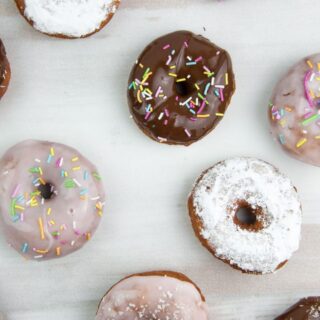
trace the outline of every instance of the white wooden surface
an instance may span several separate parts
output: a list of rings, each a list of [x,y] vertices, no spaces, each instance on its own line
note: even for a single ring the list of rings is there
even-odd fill
[[[26,262],[8,247],[0,234],[0,308],[6,320],[84,320],[93,319],[100,298],[111,285],[125,275],[136,272],[159,269],[172,269],[186,273],[202,288],[210,307],[210,315],[212,320],[232,320],[271,319],[302,296],[320,294],[320,214],[319,209],[320,169],[300,163],[286,156],[269,137],[266,113],[268,100],[275,82],[292,63],[306,55],[319,51],[319,0],[227,0],[219,2],[212,0],[125,0],[111,23],[101,32],[86,40],[68,41],[53,39],[40,34],[30,28],[18,13],[12,0],[0,0],[0,36],[5,43],[12,67],[12,80],[10,89],[0,104],[0,154],[17,141],[29,138],[47,139],[62,142],[76,147],[99,166],[108,194],[107,211],[98,231],[89,244],[79,252],[64,259],[42,263]],[[186,198],[194,180],[202,170],[222,159],[237,155],[257,156],[273,163],[290,176],[300,191],[304,212],[304,220],[301,247],[286,267],[275,275],[265,276],[243,275],[215,259],[201,246],[194,236],[186,210]],[[133,62],[146,44],[154,38],[176,29],[187,29],[202,34],[227,49],[232,55],[237,83],[237,90],[227,115],[215,131],[203,140],[190,147],[171,147],[155,143],[143,135],[129,117],[126,99],[127,77]]]

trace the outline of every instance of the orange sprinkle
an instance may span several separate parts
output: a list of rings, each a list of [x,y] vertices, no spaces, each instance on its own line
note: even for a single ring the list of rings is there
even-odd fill
[[[312,70],[313,66],[313,65],[311,61],[309,60],[307,60],[308,67],[309,66]]]
[[[61,255],[61,247],[57,247],[56,250],[56,255],[59,256]]]

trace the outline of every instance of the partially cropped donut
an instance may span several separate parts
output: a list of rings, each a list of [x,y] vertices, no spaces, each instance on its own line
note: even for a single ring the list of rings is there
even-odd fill
[[[295,188],[287,177],[279,172],[275,167],[261,160],[250,158],[234,158],[220,162],[204,172],[197,181],[189,197],[189,212],[195,233],[203,245],[218,258],[234,267],[246,273],[263,274],[271,273],[283,266],[299,246],[301,223],[301,205]]]
[[[129,79],[128,99],[130,111],[139,128],[148,136],[158,142],[176,145],[189,145],[197,141],[213,130],[223,117],[225,113],[235,89],[235,83],[231,60],[228,52],[222,49],[203,37],[187,31],[178,31],[158,38],[148,45],[137,60],[131,72]]]
[[[275,320],[320,320],[320,297],[309,297],[307,298],[301,299],[301,300],[291,307],[281,315],[276,318]]]
[[[6,51],[2,41],[0,40],[0,99],[6,92],[10,82],[11,74],[10,65],[6,55]]]
[[[96,167],[76,150],[65,145],[49,142],[29,140],[18,144],[7,151],[0,161],[0,174],[1,178],[0,193],[0,221],[8,243],[23,256],[28,259],[45,260],[64,256],[78,250],[91,238],[99,224],[102,215],[105,199],[104,189]]]
[[[293,157],[297,159],[313,165],[320,166],[320,54],[315,54],[302,60],[292,67],[276,86],[268,110],[272,133],[275,138],[280,144],[283,150]]]
[[[208,313],[205,299],[200,290],[191,280],[184,275],[180,273],[169,271],[158,271],[132,275],[122,280],[113,286],[106,294],[101,302],[96,316],[96,320],[135,320],[140,319],[169,320],[208,320]]]
[[[15,0],[18,8],[20,12],[31,26],[32,25],[36,30],[48,35],[63,38],[80,38],[87,37],[99,31],[110,21],[117,9],[120,3],[120,0],[38,0]]]

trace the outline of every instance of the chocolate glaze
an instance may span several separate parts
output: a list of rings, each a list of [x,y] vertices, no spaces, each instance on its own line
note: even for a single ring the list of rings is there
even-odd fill
[[[208,134],[221,120],[226,110],[235,89],[235,83],[231,60],[229,54],[203,37],[187,31],[178,31],[159,38],[146,47],[138,59],[131,72],[129,80],[128,100],[131,114],[141,130],[151,138],[159,142],[178,145],[190,145]],[[143,80],[145,75],[146,79],[141,92],[139,83]],[[191,102],[185,103],[191,97]],[[178,83],[180,79],[187,79]],[[162,89],[159,95],[159,88]]]
[[[290,308],[283,314],[274,319],[277,320],[313,320],[320,319],[320,297],[308,297],[310,298],[306,298],[302,299],[297,303]]]
[[[6,51],[2,41],[0,40],[0,100],[5,93],[9,84],[10,78],[10,68],[8,60],[6,55]]]

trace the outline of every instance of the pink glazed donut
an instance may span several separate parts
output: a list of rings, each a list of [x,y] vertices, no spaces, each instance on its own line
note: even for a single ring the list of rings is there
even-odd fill
[[[271,131],[274,137],[280,144],[283,150],[293,157],[299,160],[316,166],[320,166],[320,54],[315,54],[302,60],[292,67],[277,85],[272,96],[268,112],[271,126]]]
[[[105,198],[105,192],[99,175],[95,166],[74,149],[61,144],[49,142],[29,140],[18,144],[7,151],[0,161],[0,173],[1,177],[0,194],[0,219],[8,243],[23,256],[28,259],[46,260],[67,255],[81,248],[91,237],[98,226],[102,215]]]
[[[140,319],[151,320],[208,320],[208,313],[205,299],[200,290],[191,280],[184,275],[180,273],[169,271],[155,271],[145,273],[135,274],[123,279],[112,287],[106,294],[101,302],[96,316],[96,320],[135,320]]]

